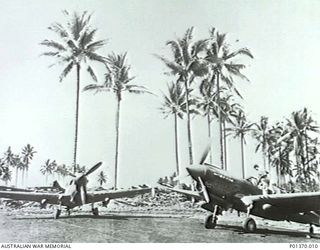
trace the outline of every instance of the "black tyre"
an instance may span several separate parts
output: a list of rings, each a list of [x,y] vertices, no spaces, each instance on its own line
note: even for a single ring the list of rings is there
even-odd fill
[[[213,219],[213,215],[210,215],[206,217],[205,222],[205,228],[208,229],[214,229],[216,227],[217,221],[217,217],[214,217]]]
[[[61,211],[62,210],[58,209],[55,211],[54,218],[54,219],[58,219],[60,217]]]
[[[310,225],[309,230],[309,234],[312,235],[314,234],[314,229],[313,225]]]
[[[94,216],[99,216],[99,212],[98,208],[94,208],[92,211]]]
[[[243,223],[243,228],[245,232],[251,233],[255,232],[257,227],[256,224],[255,220],[250,217],[249,217],[245,219]]]

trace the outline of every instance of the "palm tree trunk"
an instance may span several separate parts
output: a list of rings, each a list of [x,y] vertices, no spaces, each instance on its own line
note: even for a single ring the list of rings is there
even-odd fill
[[[18,168],[16,165],[16,172],[15,176],[16,174],[15,183],[16,188],[18,185]]]
[[[267,171],[266,157],[267,155],[266,148],[265,144],[266,145],[265,133],[263,130],[263,136],[262,141],[263,139],[262,143],[262,147],[263,161],[264,171]]]
[[[221,110],[219,106],[219,123],[220,146],[220,156],[221,168],[224,169],[224,156],[223,141],[223,137],[222,133],[223,133],[222,123],[221,114]],[[217,99],[218,105],[220,105],[220,76],[218,72],[217,74]]]
[[[192,165],[193,163],[193,153],[192,146],[191,129],[191,121],[190,117],[189,100],[189,94],[188,81],[187,76],[184,82],[185,87],[186,91],[186,102],[187,120],[187,131],[188,139],[189,157],[189,164]]]
[[[74,153],[73,160],[74,174],[76,171],[77,157],[77,153],[78,135],[79,111],[79,107],[80,101],[79,103],[80,93],[80,66],[78,63],[76,68],[77,74],[77,81],[76,98],[76,114],[75,127],[75,131],[74,148]]]
[[[277,170],[277,184],[279,188],[280,186],[280,179],[281,165],[282,158],[281,154],[281,150],[279,147],[279,162]]]
[[[310,168],[309,159],[308,146],[308,142],[307,138],[308,140],[307,135],[305,130],[305,140],[306,150],[305,148],[306,152],[306,160],[308,168]]]
[[[245,165],[244,160],[244,138],[242,134],[241,137],[241,151],[242,167],[242,178],[245,179],[245,168],[244,163]]]
[[[21,185],[23,188],[24,184],[24,177],[25,167],[23,167],[21,174]]]
[[[210,142],[209,142],[210,144],[210,148],[211,146],[212,141],[211,134],[211,123],[210,112],[210,108],[207,114],[207,118],[208,130],[208,135]],[[212,163],[212,150],[210,150],[209,155],[209,159],[211,165]]]
[[[178,139],[178,127],[177,114],[174,114],[174,118],[175,134],[175,146],[176,162],[176,166],[177,176],[181,175],[180,174],[179,161],[179,156]]]
[[[223,137],[224,153],[224,158],[225,170],[227,170],[227,147],[226,132],[226,124],[224,120],[223,122]]]
[[[115,173],[114,186],[115,190],[117,189],[117,185],[118,171],[118,159],[119,141],[119,130],[120,112],[120,106],[121,98],[119,95],[117,98],[118,102],[117,103],[116,122],[116,144],[115,161]]]

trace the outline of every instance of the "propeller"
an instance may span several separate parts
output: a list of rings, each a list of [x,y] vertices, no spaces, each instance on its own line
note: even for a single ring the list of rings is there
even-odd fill
[[[208,156],[209,153],[211,149],[211,143],[208,143],[208,144],[205,149],[200,159],[200,160],[199,164],[202,165],[205,161]]]
[[[82,205],[86,204],[87,191],[86,188],[88,181],[87,176],[91,174],[99,168],[102,164],[102,162],[99,162],[91,168],[85,173],[74,180],[75,186],[76,184],[76,189],[77,193],[80,193],[80,196]]]
[[[204,196],[206,202],[209,203],[210,203],[210,198],[206,187],[201,178],[202,177],[198,177],[199,182],[201,186],[202,192]]]
[[[84,174],[84,176],[87,176],[97,170],[102,164],[102,162],[100,162],[95,165]]]

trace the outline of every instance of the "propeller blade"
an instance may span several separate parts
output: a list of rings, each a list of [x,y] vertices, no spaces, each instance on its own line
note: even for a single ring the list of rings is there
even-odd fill
[[[95,165],[84,174],[83,176],[87,176],[92,173],[99,168],[102,164],[102,162],[100,162]]]
[[[200,183],[202,190],[202,192],[204,196],[206,202],[209,203],[210,203],[210,199],[209,195],[207,191],[207,189],[202,180],[201,177],[198,177],[198,179]]]
[[[81,201],[82,205],[86,204],[86,193],[85,188],[86,187],[82,186],[80,188],[80,193]]]
[[[209,143],[205,149],[205,150],[202,155],[199,163],[201,165],[204,163],[211,149],[211,143]]]

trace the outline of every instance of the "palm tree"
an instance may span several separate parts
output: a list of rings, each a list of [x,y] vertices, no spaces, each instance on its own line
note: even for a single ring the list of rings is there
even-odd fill
[[[92,84],[85,87],[83,91],[94,90],[97,92],[106,91],[112,91],[116,96],[117,103],[116,120],[116,140],[115,163],[115,173],[114,184],[115,189],[117,189],[118,169],[118,160],[119,142],[120,132],[119,134],[120,120],[120,114],[121,102],[123,97],[123,93],[126,92],[134,94],[138,94],[151,93],[144,87],[139,85],[129,84],[136,77],[130,77],[130,65],[128,65],[126,61],[127,53],[116,55],[118,54],[112,53],[106,59],[107,64],[106,66],[107,72],[105,75],[105,83],[100,85],[101,84]]]
[[[69,174],[69,171],[66,165],[64,164],[60,165],[59,164],[56,168],[55,172],[58,174],[58,177],[62,177],[63,179],[64,180],[66,176],[70,175]]]
[[[205,50],[207,42],[206,40],[193,41],[193,27],[189,28],[181,39],[171,40],[166,43],[170,48],[174,57],[172,61],[162,56],[156,55],[160,60],[164,62],[166,66],[170,69],[172,75],[178,76],[178,81],[184,83],[185,90],[186,94],[186,102],[187,124],[188,145],[189,153],[189,162],[192,166],[193,162],[193,154],[192,143],[191,128],[190,105],[190,94],[191,88],[190,86],[196,77],[203,76],[207,74],[207,70],[203,63],[199,58],[199,53]]]
[[[10,146],[9,146],[7,150],[4,154],[4,162],[6,167],[10,169],[11,168],[16,168],[16,181],[15,186],[17,186],[18,170],[17,166],[14,164],[16,163],[15,158]]]
[[[7,186],[9,181],[11,181],[12,177],[12,171],[8,168],[10,167],[4,167],[3,170],[1,178],[5,183],[6,187]]]
[[[231,131],[232,134],[233,132],[234,138],[240,138],[241,151],[242,173],[242,177],[244,180],[245,176],[245,163],[244,146],[246,143],[245,136],[252,130],[251,128],[253,124],[248,122],[244,113],[241,109],[238,113],[238,115],[236,121],[236,126],[232,128],[228,128],[227,131]]]
[[[218,117],[218,112],[217,114],[218,107],[216,106],[220,105],[216,102],[217,93],[215,90],[214,85],[210,83],[215,81],[211,79],[210,78],[214,77],[214,75],[210,76],[204,79],[201,83],[199,87],[199,91],[201,95],[201,97],[199,101],[198,102],[198,108],[202,110],[203,111],[203,115],[206,116],[207,120],[208,136],[211,142],[212,135],[211,132],[211,123],[213,119],[213,117]],[[210,150],[210,158],[209,160],[211,165],[212,163],[212,150]]]
[[[33,147],[29,144],[27,144],[22,150],[22,154],[21,152],[22,158],[23,169],[22,174],[24,178],[24,171],[26,175],[26,180],[28,177],[28,172],[30,164],[30,162],[33,158],[36,151],[34,151],[34,147]],[[22,179],[22,184],[24,181],[24,179]]]
[[[101,171],[98,176],[98,181],[101,187],[107,182],[107,177],[103,171]]]
[[[63,65],[64,68],[60,76],[60,83],[75,67],[76,71],[76,108],[75,131],[74,150],[73,161],[74,169],[77,162],[78,125],[79,119],[80,71],[81,67],[86,67],[87,72],[89,73],[93,80],[97,82],[97,77],[92,67],[88,63],[91,61],[105,63],[105,58],[97,53],[98,48],[99,49],[106,44],[104,40],[95,40],[95,36],[97,32],[97,29],[92,28],[90,23],[91,19],[91,15],[87,14],[87,12],[83,12],[81,15],[76,12],[72,14],[63,10],[63,14],[69,19],[66,26],[59,23],[53,23],[48,29],[54,32],[59,37],[60,41],[50,40],[46,39],[39,44],[49,47],[50,51],[42,54],[43,55],[53,57],[58,61],[54,65]]]
[[[267,151],[268,143],[268,117],[262,116],[259,123],[254,123],[255,129],[254,127],[253,135],[254,137],[258,142],[257,146],[255,151],[261,150],[262,151],[263,159],[264,170],[266,171],[267,169],[267,163],[268,155]]]
[[[48,178],[50,174],[51,176],[54,172],[57,166],[56,161],[51,161],[49,158],[45,163],[45,164],[41,166],[40,172],[44,175],[46,176],[46,185],[48,185]]]
[[[242,74],[241,70],[245,68],[245,64],[235,63],[233,61],[237,56],[242,55],[252,58],[254,58],[249,49],[245,48],[241,48],[235,51],[231,52],[229,46],[226,41],[226,34],[221,34],[217,32],[215,28],[211,28],[210,32],[209,45],[206,54],[205,60],[207,61],[209,70],[216,76],[216,84],[218,96],[217,97],[217,102],[220,103],[220,79],[225,83],[227,87],[241,97],[240,93],[234,85],[233,75],[234,76],[247,80],[246,76]],[[223,116],[219,115],[220,146],[220,155],[221,167],[224,168],[223,137],[223,126],[221,118]]]
[[[318,127],[315,122],[306,108],[302,110],[298,111],[292,113],[291,119],[287,119],[287,132],[278,140],[281,141],[288,140],[292,140],[293,148],[296,162],[296,166],[297,174],[310,181],[310,175],[309,177],[310,171],[307,169],[312,169],[311,162],[315,159],[312,157],[310,157],[310,149],[309,144],[312,140],[308,133],[312,132],[313,133],[319,133]]]
[[[224,88],[220,88],[220,95],[221,95],[219,99],[220,101],[218,104],[218,108],[216,112],[220,118],[222,125],[223,150],[224,158],[224,169],[227,170],[227,139],[227,124],[231,124],[231,125],[235,126],[235,124],[234,120],[236,120],[240,111],[243,112],[242,108],[240,104],[234,101],[234,96],[230,94],[227,94],[226,90]]]
[[[176,169],[178,176],[180,175],[179,158],[178,132],[178,118],[183,119],[183,114],[185,111],[186,107],[186,103],[185,92],[182,87],[180,82],[175,83],[171,83],[168,87],[168,95],[163,94],[164,102],[163,101],[162,106],[160,109],[163,114],[164,114],[164,118],[166,118],[170,115],[174,115],[174,121],[175,141],[175,147],[176,165]]]

